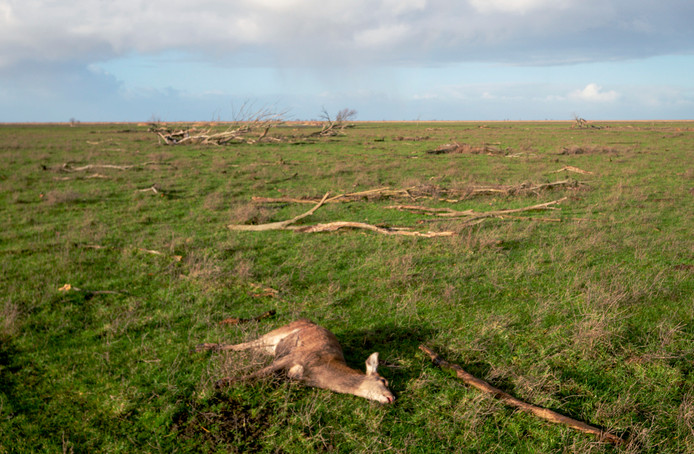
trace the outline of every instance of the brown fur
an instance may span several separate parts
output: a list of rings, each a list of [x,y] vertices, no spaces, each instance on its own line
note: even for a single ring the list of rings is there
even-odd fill
[[[272,331],[251,342],[233,345],[217,344],[201,344],[197,350],[209,349],[238,351],[245,350],[258,350],[275,357],[272,364],[244,378],[253,378],[266,375],[279,370],[287,370],[289,377],[303,382],[310,386],[326,389],[341,393],[351,394],[384,403],[391,403],[395,398],[387,387],[387,381],[377,373],[378,353],[373,353],[367,360],[367,374],[363,373],[347,366],[340,344],[334,334],[308,320],[301,319]]]

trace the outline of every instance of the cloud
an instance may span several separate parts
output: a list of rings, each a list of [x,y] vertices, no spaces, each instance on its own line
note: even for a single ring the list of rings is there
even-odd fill
[[[408,35],[410,27],[404,24],[395,24],[393,25],[380,25],[376,28],[361,31],[355,34],[354,39],[355,43],[361,47],[386,46],[399,42]]]
[[[530,11],[542,8],[551,8],[570,3],[566,1],[546,0],[469,0],[475,10],[486,14],[498,12],[505,13],[513,13],[524,14]]]
[[[609,102],[614,101],[620,96],[617,92],[612,90],[608,91],[603,91],[602,87],[594,83],[591,83],[581,90],[576,90],[568,96],[572,99],[593,102]]]
[[[694,52],[694,2],[679,1],[664,5],[647,0],[353,0],[348,3],[335,0],[203,0],[141,0],[58,2],[50,0],[0,0],[0,70],[26,61],[97,62],[133,53],[156,54],[176,49],[226,64],[249,65],[345,66],[359,64],[439,64],[472,60],[510,62],[525,64],[604,60],[651,55]]]

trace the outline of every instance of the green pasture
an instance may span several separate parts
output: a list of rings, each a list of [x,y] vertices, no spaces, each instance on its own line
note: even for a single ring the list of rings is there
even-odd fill
[[[164,146],[144,124],[2,125],[0,133],[0,453],[398,452],[407,453],[615,452],[694,453],[694,122],[597,123],[582,129],[570,122],[414,123],[360,123],[334,138],[308,137],[315,129],[292,124],[271,130],[278,143]],[[381,352],[381,374],[388,379],[397,401],[388,406],[287,381],[283,376],[216,389],[217,379],[253,372],[265,359],[238,353],[195,353],[195,345],[204,342],[241,342],[299,318],[308,318],[336,333],[349,364],[362,370],[370,352]],[[417,348],[421,344],[513,396],[619,435],[626,440],[620,447],[518,411],[466,385],[435,366]],[[419,232],[451,232],[451,236],[427,238],[351,229],[313,234],[281,230],[255,232],[231,231],[228,224],[261,224],[290,219],[311,209],[311,203],[253,201],[252,197],[312,199],[384,188],[407,191],[338,200],[324,205],[295,225],[349,221]],[[471,222],[392,208],[399,205],[483,212],[522,208],[562,199],[553,210],[528,211]],[[250,317],[275,309],[275,318],[233,326],[218,323],[228,317]],[[453,142],[481,152],[426,153]],[[535,190],[522,189],[565,180],[569,183]]]

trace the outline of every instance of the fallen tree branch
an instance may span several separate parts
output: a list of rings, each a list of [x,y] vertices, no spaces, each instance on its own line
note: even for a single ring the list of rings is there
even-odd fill
[[[460,211],[447,208],[430,208],[421,206],[409,205],[392,205],[385,208],[403,211],[408,211],[416,213],[422,213],[450,219],[462,219],[467,223],[478,223],[475,221],[480,221],[487,218],[498,217],[500,218],[511,214],[530,211],[547,210],[556,209],[552,206],[558,204],[567,199],[567,196],[557,200],[522,208],[500,210],[478,213],[473,210]]]
[[[428,232],[424,233],[411,230],[407,228],[393,228],[381,227],[365,223],[344,221],[340,221],[306,226],[291,226],[297,221],[311,215],[326,202],[333,201],[339,199],[342,195],[335,196],[329,199],[328,198],[329,193],[326,193],[322,199],[310,210],[289,220],[263,224],[253,225],[242,225],[234,224],[228,225],[229,229],[237,231],[259,231],[282,230],[289,230],[306,233],[331,232],[347,228],[370,230],[378,233],[390,235],[415,236],[427,238],[442,236],[450,236],[454,234],[453,232]]]
[[[573,166],[565,166],[561,168],[550,173],[559,173],[563,171],[567,171],[582,174],[590,174],[590,175],[594,174],[593,172],[584,170]]]
[[[324,203],[345,202],[375,198],[405,198],[415,201],[419,199],[432,199],[436,198],[441,201],[454,203],[474,197],[488,195],[514,195],[530,193],[537,193],[541,191],[561,187],[578,188],[583,184],[571,178],[547,183],[536,184],[529,182],[511,186],[500,186],[478,187],[458,189],[447,189],[434,186],[415,186],[399,189],[394,189],[390,187],[382,187],[358,192],[342,194],[329,199]],[[268,197],[260,197],[254,196],[251,200],[255,203],[289,203],[312,204],[319,202],[320,198]],[[435,197],[444,194],[447,198]]]
[[[149,130],[157,135],[160,143],[167,145],[195,144],[212,145],[225,145],[233,143],[240,143],[253,144],[261,142],[282,142],[280,138],[268,136],[268,132],[273,128],[283,123],[284,112],[276,112],[268,108],[255,109],[251,104],[244,104],[236,115],[237,119],[225,130],[220,132],[213,128],[214,124],[202,129],[195,127],[184,128],[176,130],[172,129],[161,123],[151,123]]]
[[[454,232],[449,231],[437,232],[424,232],[413,231],[407,228],[393,228],[381,227],[365,223],[344,221],[339,221],[322,224],[291,228],[291,230],[304,233],[331,232],[346,228],[361,229],[368,230],[383,234],[390,235],[414,236],[428,238],[454,235]]]
[[[364,198],[368,198],[372,196],[381,196],[386,197],[390,196],[403,195],[412,198],[412,196],[408,191],[414,188],[398,189],[393,190],[389,187],[385,187],[381,188],[373,189],[358,192],[341,194],[330,198],[324,202],[327,203],[351,201]],[[256,203],[300,203],[304,204],[317,203],[320,199],[312,198],[302,198],[280,197],[276,198],[260,197],[256,197],[252,197],[252,201]]]
[[[532,414],[540,418],[553,423],[562,424],[585,433],[591,434],[596,436],[602,441],[606,441],[615,444],[623,444],[625,440],[615,435],[595,427],[545,408],[530,404],[520,400],[480,379],[477,378],[465,371],[457,364],[449,363],[443,359],[433,351],[421,344],[419,348],[429,356],[434,364],[444,370],[453,372],[465,383],[491,396],[500,400],[506,404]]]
[[[239,231],[260,231],[281,230],[285,229],[290,225],[302,219],[311,215],[326,202],[329,192],[323,196],[323,197],[312,209],[289,220],[281,221],[271,223],[252,225],[242,225],[234,224],[228,225],[228,229]]]
[[[328,198],[329,193],[326,193],[316,205],[308,211],[288,220],[256,225],[230,224],[228,229],[238,231],[256,231],[289,230],[304,233],[331,232],[347,228],[368,230],[379,233],[389,235],[416,236],[426,238],[455,235],[452,231],[434,232],[420,232],[405,228],[382,227],[366,223],[346,221],[340,221],[304,226],[291,226],[297,221],[311,215],[324,204],[343,198],[344,194]],[[449,219],[462,219],[465,227],[483,222],[485,219],[494,217],[501,218],[511,218],[510,214],[538,210],[552,210],[554,205],[566,200],[565,197],[557,200],[522,208],[491,211],[482,213],[478,213],[473,210],[460,211],[449,208],[431,208],[413,205],[396,205],[385,207],[391,209],[395,209],[428,214]],[[365,192],[372,193],[380,190],[365,191]],[[552,222],[560,222],[560,220],[552,220]]]

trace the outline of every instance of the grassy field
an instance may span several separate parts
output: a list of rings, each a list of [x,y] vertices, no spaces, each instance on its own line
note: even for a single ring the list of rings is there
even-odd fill
[[[694,452],[694,122],[604,123],[601,128],[573,129],[571,123],[421,123],[360,123],[341,137],[308,141],[309,128],[282,127],[271,134],[291,138],[291,143],[219,146],[163,146],[144,125],[0,125],[0,453],[59,452],[530,452]],[[303,316],[333,330],[343,345],[348,363],[362,370],[369,352],[381,352],[381,370],[398,399],[390,406],[303,386],[280,377],[215,389],[215,380],[256,370],[263,359],[252,355],[193,352],[199,342],[241,342]],[[417,348],[422,342],[476,376],[517,397],[618,434],[629,441],[620,448],[507,407],[435,367]],[[252,197],[317,198],[386,187],[400,190],[326,204],[296,225],[349,221],[428,232],[453,232],[452,236],[425,238],[349,229],[326,233],[230,231],[228,224],[258,224],[289,219],[310,209],[311,204],[253,202]],[[402,205],[483,212],[527,207],[564,198],[555,210],[522,212],[470,222],[388,207]],[[248,317],[276,309],[275,318],[236,326],[219,325],[226,317]],[[453,141],[462,145],[457,153],[426,153]],[[531,190],[533,186],[567,180],[566,184]]]

